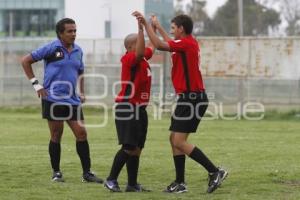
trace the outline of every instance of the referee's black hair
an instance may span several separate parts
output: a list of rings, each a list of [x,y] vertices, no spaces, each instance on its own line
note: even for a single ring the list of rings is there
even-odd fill
[[[193,23],[192,19],[188,15],[182,14],[180,15],[179,15],[175,17],[171,20],[171,22],[176,24],[177,26],[178,27],[183,26],[184,30],[186,34],[191,34],[193,30]]]
[[[59,20],[56,25],[56,32],[58,39],[59,37],[60,39],[59,34],[64,32],[65,28],[65,24],[75,24],[75,21],[73,19],[69,18],[64,18],[60,20]]]

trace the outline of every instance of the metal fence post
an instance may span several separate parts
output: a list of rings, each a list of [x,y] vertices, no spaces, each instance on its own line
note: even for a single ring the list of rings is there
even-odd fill
[[[244,103],[245,97],[244,99],[245,91],[244,93],[245,88],[245,84],[244,82],[246,81],[248,72],[247,70],[246,75],[243,75],[242,72],[239,76],[238,83],[238,99],[239,107],[239,111],[242,115],[240,116],[243,116],[244,110],[243,105],[244,107]],[[251,40],[247,39],[248,43],[248,45],[250,45],[249,42]],[[241,40],[241,38],[237,39],[240,40]],[[240,66],[241,68],[241,64],[240,62]]]
[[[23,88],[23,81],[22,77],[19,77],[20,85],[20,91],[19,102],[19,106],[23,106],[23,91],[24,93]]]
[[[3,42],[0,42],[0,96],[2,97],[1,100],[0,106],[4,105],[3,104],[4,90],[4,65],[5,67],[4,62],[4,55]]]
[[[249,39],[248,46],[248,57],[247,72],[246,76],[247,88],[247,101],[249,101],[249,96],[250,96],[251,99],[251,94],[249,95],[250,91],[250,87],[251,87],[249,83],[250,82],[249,79],[249,77],[251,81],[251,71],[252,65],[251,67],[252,53],[252,39]]]
[[[93,45],[92,48],[93,55],[92,58],[93,58],[92,63],[92,74],[95,75],[96,75],[96,58],[97,60],[96,55],[97,57],[96,52],[96,39],[93,39],[92,44]],[[93,79],[90,79],[90,83],[92,83],[90,87],[91,91],[88,91],[92,94],[96,94],[96,84],[97,86],[95,78],[91,77]]]
[[[165,105],[166,97],[166,89],[167,91],[166,84],[166,79],[167,75],[166,77],[167,61],[167,52],[163,52],[163,63],[161,73],[162,71],[162,87],[161,85],[162,89],[161,94],[162,96],[161,101],[162,105]]]

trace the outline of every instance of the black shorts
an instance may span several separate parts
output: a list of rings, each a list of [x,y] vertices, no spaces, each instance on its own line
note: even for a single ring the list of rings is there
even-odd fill
[[[131,145],[136,147],[143,148],[146,140],[148,124],[148,118],[146,108],[146,106],[142,106],[134,105],[127,103],[120,103],[116,106],[115,111],[115,122],[118,138],[119,144],[126,145]]]
[[[203,117],[208,106],[208,100],[207,96],[205,92],[199,92],[195,93],[184,93],[180,94],[177,103],[175,110],[171,118],[171,124],[169,130],[173,132],[190,133],[194,133],[197,129],[202,117]]]
[[[50,121],[58,121],[73,120],[75,121],[84,120],[83,114],[81,106],[79,106],[68,104],[62,104],[51,102],[46,100],[42,100],[42,117]]]

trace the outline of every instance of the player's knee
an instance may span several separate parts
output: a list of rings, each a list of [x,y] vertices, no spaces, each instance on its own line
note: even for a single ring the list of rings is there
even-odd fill
[[[122,147],[123,151],[124,151],[130,155],[136,155],[136,154],[139,149],[139,148],[133,145],[127,144],[123,144]]]
[[[184,141],[172,139],[171,142],[172,146],[178,149],[182,149],[184,144]]]
[[[138,147],[132,152],[134,154],[132,155],[139,156],[140,156],[142,149]]]
[[[60,143],[61,139],[61,136],[57,135],[51,135],[51,141],[55,143]]]
[[[87,140],[87,132],[84,130],[80,130],[82,131],[79,131],[75,134],[76,140],[80,141],[84,141]]]
[[[56,142],[54,143],[59,143],[61,141],[62,133],[61,131],[52,131],[51,134],[51,141]]]
[[[134,151],[137,147],[133,145],[127,144],[123,144],[122,147],[123,150],[132,151]]]
[[[84,135],[77,135],[76,138],[77,141],[86,141],[87,139],[87,135],[86,134]]]

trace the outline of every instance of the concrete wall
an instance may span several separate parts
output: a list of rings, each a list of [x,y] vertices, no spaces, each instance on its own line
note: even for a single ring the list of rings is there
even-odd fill
[[[217,76],[221,77],[228,76],[257,77],[275,79],[300,79],[300,38],[293,38],[215,38],[200,38],[202,63],[201,66],[203,73],[208,76]]]

